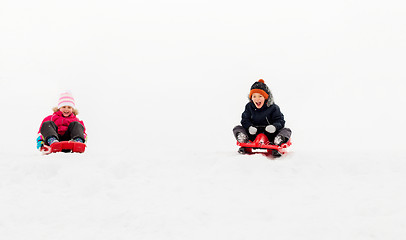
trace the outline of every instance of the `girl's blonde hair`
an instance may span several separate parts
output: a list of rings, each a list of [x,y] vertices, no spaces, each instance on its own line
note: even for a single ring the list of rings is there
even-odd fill
[[[75,108],[74,107],[72,113],[77,116],[79,113],[79,111]],[[54,113],[58,111],[59,111],[58,107],[53,107],[52,109]]]

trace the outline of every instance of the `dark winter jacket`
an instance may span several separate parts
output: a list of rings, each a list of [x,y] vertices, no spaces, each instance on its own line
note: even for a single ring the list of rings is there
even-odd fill
[[[243,112],[242,117],[241,124],[247,131],[250,126],[259,127],[264,127],[268,125],[274,125],[276,128],[276,132],[284,128],[285,123],[284,116],[281,112],[279,106],[275,104],[268,106],[265,103],[259,110],[252,101],[251,101],[245,105],[245,111]]]

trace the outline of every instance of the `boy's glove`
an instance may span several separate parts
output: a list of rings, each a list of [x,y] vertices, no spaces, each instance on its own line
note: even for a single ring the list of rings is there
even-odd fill
[[[248,130],[251,135],[255,135],[257,132],[257,128],[256,128],[252,126],[250,126]]]
[[[270,133],[274,133],[276,131],[276,127],[272,125],[268,125],[267,127],[266,125],[265,131],[269,132]]]
[[[36,140],[37,140],[37,149],[40,150],[43,145],[44,147],[44,140],[42,135],[40,134]]]

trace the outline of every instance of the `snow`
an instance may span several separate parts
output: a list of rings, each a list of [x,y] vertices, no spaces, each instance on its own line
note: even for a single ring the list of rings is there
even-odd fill
[[[404,67],[406,63],[405,4],[400,1],[281,1],[162,1],[14,1],[5,0],[0,3],[0,104],[2,111],[0,149],[0,239],[297,239],[401,239],[406,237],[406,208],[405,179],[406,169],[404,95],[406,88]],[[293,144],[287,155],[277,159],[260,155],[239,155],[231,129],[239,123],[251,84],[262,77],[269,86],[293,133]],[[89,135],[87,151],[83,154],[54,154],[43,156],[35,148],[36,133],[42,120],[56,104],[59,92],[72,90]]]

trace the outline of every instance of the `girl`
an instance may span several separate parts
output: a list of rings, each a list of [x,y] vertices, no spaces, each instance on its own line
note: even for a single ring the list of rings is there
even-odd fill
[[[65,92],[60,95],[58,102],[58,106],[52,109],[55,112],[51,115],[46,117],[42,122],[40,128],[38,132],[39,135],[37,139],[37,147],[39,151],[44,144],[49,146],[56,142],[63,141],[70,141],[70,140],[83,143],[85,142],[87,135],[85,131],[84,123],[77,118],[78,111],[75,107],[75,101],[71,93]]]
[[[234,127],[233,132],[237,140],[237,141],[245,143],[251,140],[252,142],[259,133],[265,133],[271,143],[271,144],[280,145],[287,142],[291,135],[291,130],[288,128],[284,128],[285,124],[284,116],[280,110],[279,106],[274,103],[273,97],[268,87],[262,78],[260,80],[254,83],[251,87],[249,95],[250,102],[245,105],[245,110],[242,115],[241,125]]]

